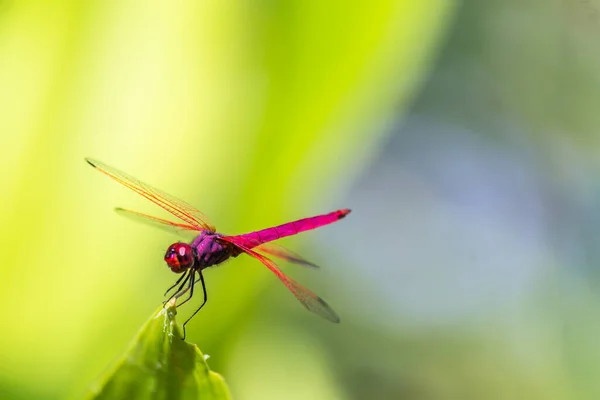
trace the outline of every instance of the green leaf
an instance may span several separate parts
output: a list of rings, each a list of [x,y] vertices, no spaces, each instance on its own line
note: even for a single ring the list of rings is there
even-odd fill
[[[135,340],[111,372],[93,387],[87,399],[173,399],[201,399],[205,400],[220,399],[230,399],[229,391],[222,377],[209,369],[204,356],[196,346],[182,340],[182,332],[175,320],[176,311],[174,302],[170,302],[165,308],[160,308],[143,327]]]

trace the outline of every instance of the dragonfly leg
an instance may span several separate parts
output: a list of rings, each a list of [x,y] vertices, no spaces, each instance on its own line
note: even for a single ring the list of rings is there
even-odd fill
[[[182,274],[182,276],[165,292],[163,296],[167,296],[168,293],[174,288],[185,278],[186,274]]]
[[[192,271],[191,274],[192,279],[190,281],[188,287],[182,292],[177,294],[176,297],[177,299],[182,296],[189,290],[190,293],[188,297],[184,301],[180,303],[177,307],[181,306],[187,302],[192,298],[196,281],[195,275],[195,271]]]
[[[188,279],[185,280],[174,294],[170,296],[168,300],[163,302],[163,303],[167,303],[169,301],[174,298],[178,299],[179,298],[189,291],[198,281],[199,280],[194,277],[194,279],[193,283],[190,279],[189,284],[188,283]],[[185,300],[185,301],[180,304],[176,305],[178,307],[185,303],[188,299]],[[194,275],[191,270],[188,277],[189,278],[193,275]],[[187,283],[188,287],[184,288],[184,287]]]
[[[185,326],[200,310],[206,303],[207,301],[207,293],[205,284],[202,272],[198,271],[202,285],[204,298],[202,303],[198,309],[184,322],[182,326],[183,330],[183,336],[182,340],[185,340],[186,334]]]
[[[177,291],[166,300],[162,303],[165,304],[166,304],[173,299],[173,297],[177,296],[177,294],[181,292],[183,288],[186,284],[191,275],[190,273],[186,272],[187,273],[183,276],[187,276],[186,277],[179,287]]]

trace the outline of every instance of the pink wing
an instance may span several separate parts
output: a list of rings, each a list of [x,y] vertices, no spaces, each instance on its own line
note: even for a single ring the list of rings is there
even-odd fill
[[[247,254],[259,260],[276,275],[303,305],[310,311],[334,323],[339,323],[340,319],[333,309],[322,299],[292,279],[286,276],[272,260],[238,243],[230,237],[221,237],[221,239],[234,244]]]
[[[277,226],[245,234],[230,237],[246,247],[250,249],[265,243],[279,239],[288,236],[294,235],[304,231],[311,230],[337,221],[349,214],[351,210],[347,209],[343,209],[326,214],[302,219]]]
[[[115,208],[116,213],[131,220],[161,229],[170,233],[173,233],[186,238],[190,238],[195,237],[199,234],[198,229],[190,225],[178,223],[130,210],[119,208]]]
[[[86,158],[87,162],[96,169],[151,201],[198,230],[206,230],[214,232],[215,228],[209,221],[207,217],[191,205],[147,184],[140,181],[125,173],[93,159]]]
[[[293,263],[314,268],[320,268],[316,265],[306,260],[299,255],[284,247],[280,245],[273,243],[265,243],[254,248],[257,252],[271,255],[287,261]]]

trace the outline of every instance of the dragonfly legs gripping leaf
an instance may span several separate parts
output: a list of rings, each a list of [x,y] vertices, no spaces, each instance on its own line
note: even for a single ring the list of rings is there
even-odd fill
[[[189,301],[193,297],[194,291],[194,287],[198,280],[202,283],[203,295],[204,296],[203,301],[199,308],[195,310],[193,314],[182,324],[183,334],[182,340],[184,340],[186,336],[186,331],[185,326],[200,310],[207,302],[207,292],[202,272],[191,269],[180,277],[174,285],[167,290],[166,295],[181,282],[181,284],[175,293],[174,293],[166,300],[162,302],[164,306],[174,298],[177,299],[181,297],[189,291],[188,297],[182,302],[175,307],[179,307]],[[196,279],[196,272],[198,273],[200,279]],[[186,288],[183,287],[187,284]]]
[[[186,276],[186,274],[182,274],[182,276],[165,292],[163,296],[166,297],[168,293],[178,285]],[[169,301],[166,301],[162,303],[165,304]],[[169,299],[170,301],[170,298]]]
[[[188,280],[192,274],[191,270],[185,273],[182,277],[178,279],[176,283],[167,290],[164,295],[165,296],[176,286],[181,282],[181,280],[185,278],[184,282],[182,282],[178,289],[166,300],[163,301],[162,304],[165,305],[174,298],[179,298],[189,290],[190,290],[191,286],[196,284],[199,281],[195,278],[192,284],[191,280],[187,288],[183,289],[186,284],[187,284]],[[178,307],[184,303],[182,303],[176,306]]]
[[[189,282],[188,288],[183,291],[176,294],[175,293],[175,298],[178,299],[182,296],[187,292],[189,291],[189,296],[184,301],[177,305],[178,308],[187,302],[192,298],[194,292],[194,288],[196,281],[195,274],[196,272],[197,271],[193,270],[189,273],[192,278]]]
[[[184,322],[182,326],[183,330],[183,336],[182,340],[184,340],[186,336],[186,331],[185,327],[186,325],[200,310],[206,304],[207,300],[207,293],[205,284],[203,276],[201,271],[199,269],[198,273],[200,277],[200,280],[202,284],[203,292],[203,301],[199,308],[198,307],[191,316]],[[193,290],[193,285],[192,288]],[[191,294],[190,297],[191,299]]]
[[[169,288],[165,294],[165,296],[184,278],[185,278],[175,293],[172,294],[167,300],[163,301],[163,305],[165,305],[169,302],[180,293],[181,293],[183,288],[186,285],[191,275],[188,270],[177,281],[171,288]]]

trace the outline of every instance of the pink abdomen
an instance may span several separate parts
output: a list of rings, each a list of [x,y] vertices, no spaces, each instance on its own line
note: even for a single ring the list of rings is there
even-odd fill
[[[350,209],[343,209],[326,214],[302,219],[265,229],[241,235],[231,237],[241,243],[248,248],[252,248],[264,243],[279,239],[288,236],[294,235],[304,231],[311,230],[338,221],[350,213]]]

